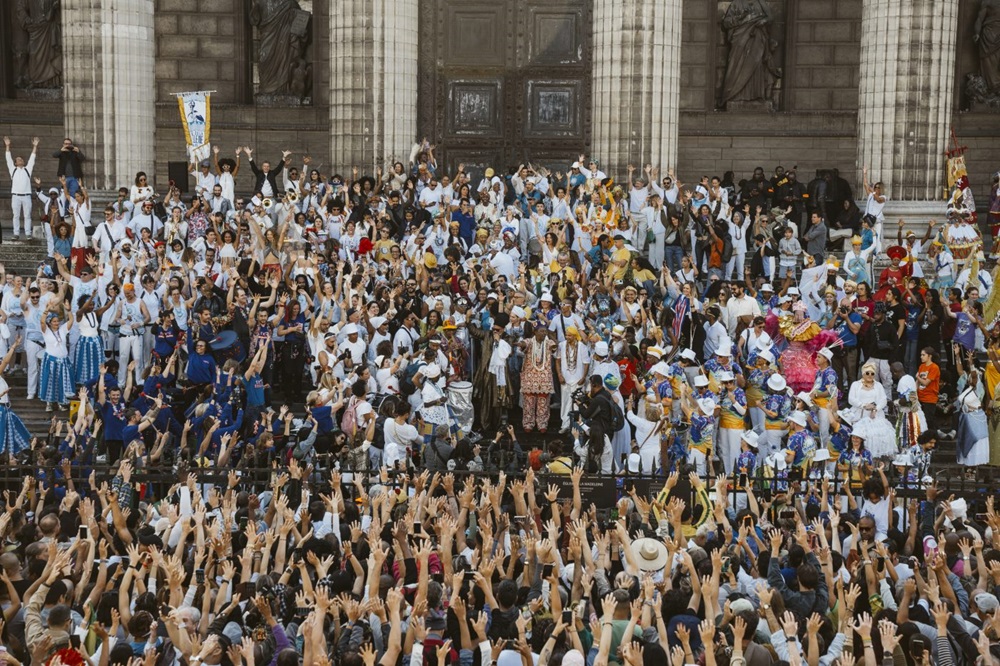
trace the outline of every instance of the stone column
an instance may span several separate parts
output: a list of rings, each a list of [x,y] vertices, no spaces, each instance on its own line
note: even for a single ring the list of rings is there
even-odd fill
[[[330,38],[330,72],[329,97],[332,169],[348,175],[352,165],[369,174],[373,167],[383,166],[392,158],[406,162],[416,131],[418,32],[418,0],[346,0],[329,3]]]
[[[594,0],[593,21],[592,153],[605,172],[623,174],[630,163],[640,169],[648,163],[660,168],[662,173],[676,165],[680,86],[682,0],[598,0]]]
[[[861,74],[858,130],[859,134],[857,176],[860,185],[862,168],[867,164],[871,180],[883,182],[891,201],[941,201],[946,180],[944,153],[951,130],[957,23],[959,0],[864,0],[861,45]]]
[[[108,190],[132,184],[136,172],[142,170],[153,176],[155,111],[153,0],[63,0],[62,9],[65,129],[87,158],[84,167],[86,185],[93,190]],[[162,192],[166,183],[156,183]]]

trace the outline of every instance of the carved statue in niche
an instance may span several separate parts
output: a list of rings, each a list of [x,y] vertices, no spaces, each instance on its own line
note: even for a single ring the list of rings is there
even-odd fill
[[[62,85],[61,27],[59,13],[60,0],[17,0],[15,7],[16,22],[26,33],[28,39],[16,55],[15,60],[18,66],[17,79],[17,87],[26,89],[39,88],[56,88]]]
[[[771,102],[775,84],[782,75],[781,69],[775,64],[774,53],[779,44],[769,35],[773,18],[767,0],[732,0],[722,19],[722,28],[726,35],[729,46],[727,65],[719,102],[719,108],[726,108],[730,102]]]
[[[973,39],[978,45],[980,64],[979,74],[971,73],[967,75],[966,91],[973,100],[986,104],[992,107],[1000,108],[1000,0],[981,0],[981,7],[975,22]]]
[[[297,0],[251,0],[250,21],[258,30],[259,51],[257,60],[258,66],[258,94],[266,96],[290,96],[302,100],[311,95],[311,65],[306,58],[306,52],[311,40],[310,22],[311,14],[301,8]]]

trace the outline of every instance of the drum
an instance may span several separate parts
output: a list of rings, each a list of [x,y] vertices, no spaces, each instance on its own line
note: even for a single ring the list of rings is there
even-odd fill
[[[246,351],[244,346],[237,336],[236,332],[230,330],[220,331],[217,337],[210,342],[210,346],[217,363],[220,365],[231,359],[241,363],[246,358]]]
[[[469,434],[472,430],[474,415],[474,410],[472,402],[473,387],[471,382],[465,381],[455,381],[447,386],[448,403],[461,432]]]

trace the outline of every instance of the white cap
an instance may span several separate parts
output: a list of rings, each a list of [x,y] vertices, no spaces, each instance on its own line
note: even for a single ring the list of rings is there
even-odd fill
[[[833,353],[831,349],[824,347],[817,352],[819,356],[823,357],[829,361],[832,362],[833,357]]]
[[[751,448],[757,449],[759,445],[759,435],[754,431],[750,430],[745,432],[741,435],[741,439],[747,443]]]
[[[772,391],[779,392],[786,391],[787,385],[785,378],[781,375],[776,373],[771,375],[767,381],[767,385]]]
[[[697,362],[697,356],[695,352],[689,348],[685,348],[680,352],[679,356],[691,362]]]
[[[606,356],[609,352],[609,348],[607,342],[601,341],[597,342],[594,347],[594,354],[597,356]]]
[[[765,292],[772,292],[772,294],[774,290],[773,287],[770,283],[766,283],[761,286],[760,291]]]
[[[665,377],[669,376],[670,370],[670,366],[666,363],[661,361],[653,365],[650,369],[650,374],[659,374]]]
[[[699,375],[694,378],[694,387],[705,387],[709,385],[709,379],[704,375]]]
[[[575,169],[579,169],[581,167],[581,163],[577,161],[576,161],[572,163],[571,168]]]
[[[520,306],[514,306],[511,310],[510,315],[513,317],[526,318],[526,313],[524,309]]]
[[[343,331],[345,335],[354,335],[358,334],[358,328],[355,324],[351,323],[344,326]]]
[[[796,410],[791,413],[788,418],[788,422],[794,423],[802,427],[806,427],[807,423],[805,414],[801,411]]]
[[[786,293],[790,295],[800,295],[800,290],[796,287],[793,286],[788,289]]]
[[[654,345],[647,348],[646,354],[653,356],[658,359],[662,358],[664,351],[659,347]]]
[[[491,298],[495,300],[498,300],[498,296],[496,292],[489,292],[487,296],[487,300]]]
[[[371,325],[373,329],[377,329],[388,322],[387,318],[380,316],[376,316],[369,320]]]
[[[553,299],[551,293],[547,292],[543,292],[540,298],[540,302],[546,302],[553,303]]]

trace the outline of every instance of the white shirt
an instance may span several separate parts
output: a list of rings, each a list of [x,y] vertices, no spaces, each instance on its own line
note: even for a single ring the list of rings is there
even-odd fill
[[[761,314],[760,306],[755,298],[745,294],[742,298],[731,297],[726,304],[727,317],[729,334],[734,335],[739,321],[739,317],[749,315],[755,317]]]
[[[32,192],[31,176],[36,158],[35,152],[33,151],[24,167],[16,167],[9,149],[6,153],[6,158],[8,169],[11,179],[11,191],[12,195],[26,195],[30,196]]]
[[[558,354],[560,361],[560,368],[566,384],[579,384],[585,379],[584,372],[585,367],[590,364],[590,355],[588,346],[578,341],[577,346],[575,365],[571,366],[568,362],[567,351],[568,342],[565,340],[559,343]]]
[[[200,170],[195,173],[196,183],[196,192],[208,198],[211,194],[214,187],[218,182],[217,176],[210,171],[206,174]]]
[[[707,321],[704,325],[706,332],[706,337],[704,347],[705,358],[710,358],[714,357],[721,341],[728,336],[727,328],[718,320],[710,326]]]

